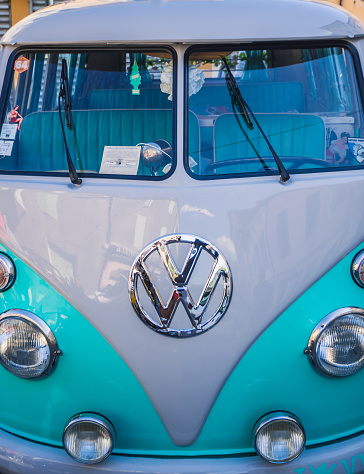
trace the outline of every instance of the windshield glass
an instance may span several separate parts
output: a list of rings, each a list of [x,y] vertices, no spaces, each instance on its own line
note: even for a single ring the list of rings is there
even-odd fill
[[[117,177],[146,177],[155,179],[167,175],[172,169],[174,148],[172,128],[173,88],[173,69],[171,52],[166,50],[140,51],[109,50],[105,51],[71,52],[23,52],[14,59],[12,81],[0,138],[0,169],[10,171],[44,173],[69,173],[59,113],[59,98],[62,75],[61,117],[71,158],[78,173],[82,175]],[[64,86],[62,70],[62,59],[69,82]],[[64,98],[69,91],[71,106],[71,115]]]
[[[352,53],[347,47],[304,49],[239,49],[232,51],[225,47],[225,51],[197,48],[190,50],[188,61],[189,82],[188,87],[188,168],[192,175],[212,178],[235,175],[278,174],[277,164],[267,143],[249,113],[243,113],[233,86],[226,80],[230,69],[240,93],[289,173],[336,170],[364,166],[364,147],[363,110],[356,79]]]

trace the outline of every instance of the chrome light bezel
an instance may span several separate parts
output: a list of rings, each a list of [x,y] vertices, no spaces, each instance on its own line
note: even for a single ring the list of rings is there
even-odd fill
[[[309,362],[315,371],[320,374],[330,378],[347,377],[353,375],[361,370],[364,367],[359,367],[356,371],[350,374],[333,374],[326,372],[318,362],[317,351],[317,346],[323,332],[333,325],[337,320],[350,314],[359,316],[364,320],[364,311],[362,308],[354,307],[344,307],[330,313],[321,320],[315,327],[309,339],[307,347],[304,352],[308,357]]]
[[[359,287],[364,288],[364,281],[360,278],[361,270],[360,272],[361,267],[364,263],[364,250],[360,250],[354,257],[351,264],[351,275],[354,281]]]
[[[301,454],[305,447],[306,443],[306,434],[302,424],[299,418],[288,412],[280,411],[275,411],[277,412],[272,412],[265,415],[258,420],[254,426],[252,433],[253,441],[254,445],[254,449],[259,456],[264,460],[272,464],[285,464],[294,460]],[[303,437],[303,443],[301,449],[293,456],[286,460],[282,461],[275,461],[268,458],[261,453],[260,452],[257,446],[257,437],[260,431],[269,424],[276,422],[280,422],[284,421],[290,422],[294,424],[301,430]]]
[[[2,285],[0,285],[0,292],[3,292],[11,288],[15,281],[16,275],[16,270],[15,265],[11,258],[7,255],[1,252],[0,253],[0,266],[3,267],[6,279],[5,283]]]
[[[49,327],[43,320],[33,313],[29,311],[20,309],[12,309],[0,314],[0,324],[7,319],[15,319],[24,321],[30,325],[34,329],[40,332],[45,338],[49,347],[50,355],[48,364],[41,374],[35,377],[34,376],[30,377],[24,376],[10,370],[9,366],[4,363],[0,356],[0,363],[4,368],[17,377],[29,380],[37,380],[42,379],[50,375],[55,370],[59,356],[62,353],[59,348],[55,337],[52,331]]]
[[[97,464],[105,460],[112,452],[115,446],[116,432],[112,424],[108,419],[101,415],[93,413],[85,412],[86,413],[81,413],[74,416],[68,421],[64,429],[62,437],[62,443],[65,450],[70,457],[76,461],[83,464]],[[97,460],[82,460],[73,455],[67,448],[65,441],[68,429],[77,424],[86,422],[95,424],[104,428],[108,433],[110,437],[111,441],[111,446],[107,453],[101,458]]]

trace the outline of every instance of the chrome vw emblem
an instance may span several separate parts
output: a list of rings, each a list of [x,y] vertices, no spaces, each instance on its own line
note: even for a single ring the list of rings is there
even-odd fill
[[[213,327],[222,317],[226,311],[230,301],[232,290],[232,279],[228,264],[217,248],[205,240],[191,235],[175,234],[159,238],[142,250],[133,263],[129,278],[129,293],[132,305],[143,322],[156,331],[170,336],[185,337],[196,335]],[[195,302],[188,287],[201,260],[208,261],[207,279],[200,283],[203,291],[199,291]],[[172,255],[172,246],[176,251],[183,248],[179,245],[184,243],[184,248],[190,246],[181,269],[178,268]],[[177,308],[181,304],[184,310],[182,317],[182,327],[172,327]],[[154,277],[161,286],[159,277],[162,273],[165,278],[162,292],[153,281]],[[165,294],[171,292],[165,303],[160,293]],[[204,259],[204,254],[210,257]],[[158,270],[154,269],[159,265]]]

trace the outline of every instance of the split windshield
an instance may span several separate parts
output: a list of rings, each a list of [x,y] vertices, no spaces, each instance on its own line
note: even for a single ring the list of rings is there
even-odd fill
[[[188,141],[187,170],[195,178],[210,178],[278,174],[277,155],[289,177],[292,173],[340,170],[364,166],[364,117],[354,65],[354,54],[348,45],[331,47],[309,48],[234,49],[197,46],[189,49],[187,56],[188,77],[187,134]],[[173,131],[175,100],[173,91],[174,63],[170,49],[141,50],[45,51],[23,51],[16,56],[12,65],[12,79],[0,136],[0,170],[32,174],[46,173],[69,174],[69,160],[66,154],[66,145],[77,173],[82,176],[95,176],[161,179],[170,175],[175,167],[175,135]],[[71,110],[61,101],[61,115],[66,141],[63,136],[59,113],[62,62],[67,71],[67,90],[71,99]],[[266,141],[251,114],[243,112],[237,98],[236,87],[269,140]],[[235,80],[227,82],[228,70]],[[273,156],[270,144],[277,156]]]
[[[62,65],[62,60],[66,61],[69,94],[71,98],[71,111],[70,120],[66,120],[63,100],[61,100],[62,117],[67,143],[72,161],[78,174],[93,176],[102,175],[112,177],[141,177],[156,178],[165,176],[171,171],[174,159],[172,126],[173,90],[173,68],[172,53],[166,50],[140,51],[123,51],[109,50],[82,52],[25,52],[18,54],[14,61],[12,83],[1,133],[0,152],[0,169],[11,171],[43,173],[68,173],[67,160],[59,113],[59,100]]]
[[[188,89],[188,118],[189,128],[187,165],[192,176],[210,178],[237,175],[278,174],[277,163],[257,126],[250,127],[248,115],[243,113],[234,93],[226,80],[229,68],[234,77],[236,85],[288,172],[326,171],[361,166],[364,160],[364,129],[363,110],[355,74],[352,53],[345,47],[307,49],[243,49],[220,51],[198,48],[191,49],[188,59],[189,84]]]

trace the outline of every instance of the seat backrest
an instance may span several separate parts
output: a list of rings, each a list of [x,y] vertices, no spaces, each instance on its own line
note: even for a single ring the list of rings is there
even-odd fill
[[[303,157],[325,160],[325,128],[323,120],[316,115],[294,114],[256,114],[257,119],[279,157]],[[214,128],[214,139],[215,161],[219,162],[227,160],[257,157],[257,153],[262,157],[273,157],[257,126],[252,130],[248,129],[242,117],[234,114],[225,114],[217,118]],[[245,163],[217,169],[216,173],[244,173],[257,171],[262,165],[258,163]],[[240,126],[236,118],[239,118]]]
[[[239,82],[239,87],[242,95],[254,113],[272,113],[295,112],[304,112],[304,100],[303,87],[301,83],[297,82],[265,83],[249,83]],[[205,115],[214,112],[209,109],[216,107],[231,107],[231,100],[227,86],[224,81],[218,86],[214,86],[213,81],[209,84],[206,84],[198,93],[190,97],[189,108],[197,114]]]
[[[172,102],[168,100],[168,94],[164,93],[159,88],[141,89],[139,95],[132,95],[132,89],[110,90],[94,90],[90,92],[88,100],[88,109],[167,109],[172,107]]]
[[[172,110],[93,110],[91,111],[73,111],[72,115],[74,126],[74,131],[66,130],[68,146],[76,168],[87,171],[98,172],[100,168],[103,152],[105,146],[132,146],[142,142],[147,142],[162,138],[172,144]],[[64,144],[58,111],[40,112],[33,113],[24,118],[20,134],[19,170],[26,171],[44,171],[67,170],[67,164]],[[141,162],[138,174],[150,174],[150,170],[144,169]]]

